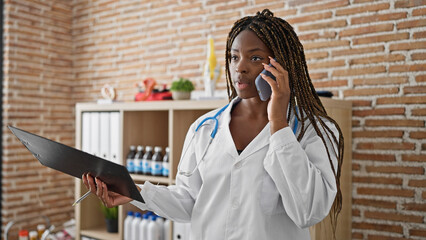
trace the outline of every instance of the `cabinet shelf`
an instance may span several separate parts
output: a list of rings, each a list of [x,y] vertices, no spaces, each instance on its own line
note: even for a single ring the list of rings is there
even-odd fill
[[[120,239],[119,233],[109,233],[107,232],[105,227],[99,226],[101,227],[95,227],[89,230],[81,230],[80,235],[85,236],[92,238],[99,239],[118,240]]]
[[[150,176],[145,175],[131,174],[131,176],[134,181],[139,183],[139,182],[143,183],[142,182],[148,181],[152,183],[158,183],[166,185],[168,185],[170,184],[170,180],[168,177]]]

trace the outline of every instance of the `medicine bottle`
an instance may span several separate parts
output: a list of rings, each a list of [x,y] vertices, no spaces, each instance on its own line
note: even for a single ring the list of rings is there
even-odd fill
[[[36,231],[30,231],[29,234],[29,239],[32,240],[38,240],[39,239],[38,236],[38,232]]]
[[[44,224],[41,224],[37,225],[38,240],[39,239],[41,239],[43,234],[46,229],[45,225]]]
[[[161,151],[162,153],[162,149],[160,146],[156,146],[154,149],[154,154],[152,158],[151,169],[151,174],[154,176],[158,176],[162,175],[162,167],[163,157]]]
[[[152,146],[146,146],[145,149],[145,153],[142,162],[142,173],[146,175],[151,175],[151,164],[153,155],[152,150]]]
[[[130,148],[130,149],[127,155],[126,162],[126,166],[129,173],[134,173],[135,169],[134,162],[134,158],[136,153],[136,149],[135,146],[131,145]]]
[[[134,167],[135,171],[133,171],[137,174],[141,174],[142,172],[142,161],[144,153],[144,149],[143,146],[139,145],[137,147],[137,151],[134,157]]]
[[[19,240],[29,240],[29,234],[27,230],[20,230],[18,234],[19,236]]]
[[[163,158],[162,167],[162,176],[167,177],[169,176],[170,167],[169,160],[169,153],[170,151],[169,147],[166,147],[165,152],[166,152]]]

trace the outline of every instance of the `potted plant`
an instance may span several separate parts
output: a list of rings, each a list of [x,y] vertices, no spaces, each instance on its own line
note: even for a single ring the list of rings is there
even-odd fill
[[[172,93],[172,96],[174,100],[179,100],[190,99],[191,93],[194,89],[194,85],[193,84],[189,79],[183,78],[182,77],[178,79],[180,80],[174,81],[173,81],[170,89]]]
[[[117,233],[118,231],[118,206],[117,206],[110,208],[107,207],[101,203],[101,209],[105,217],[107,232],[113,233]]]

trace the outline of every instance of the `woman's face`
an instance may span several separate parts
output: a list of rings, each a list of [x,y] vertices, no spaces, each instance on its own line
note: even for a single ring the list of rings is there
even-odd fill
[[[269,56],[273,57],[273,53],[257,36],[252,30],[244,30],[236,36],[231,46],[230,67],[231,79],[235,87],[238,96],[243,99],[258,97],[258,94],[255,85],[255,80],[264,68],[262,64],[263,63],[269,64]]]

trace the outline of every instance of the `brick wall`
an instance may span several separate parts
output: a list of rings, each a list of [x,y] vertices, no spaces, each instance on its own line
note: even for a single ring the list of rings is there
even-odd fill
[[[13,125],[68,145],[74,145],[74,104],[72,100],[72,86],[73,82],[72,63],[72,38],[71,33],[72,5],[66,1],[4,1],[4,61],[3,92],[3,152],[2,161],[3,167],[2,178],[2,217],[3,229],[5,224],[13,220],[36,218],[12,228],[14,235],[19,228],[35,230],[35,224],[42,223],[44,219],[37,217],[42,214],[48,216],[54,225],[59,226],[73,216],[73,209],[71,205],[74,198],[74,182],[71,178],[42,166],[7,129],[7,125]]]
[[[226,36],[235,20],[266,8],[289,21],[295,28],[305,48],[309,69],[315,86],[321,90],[332,90],[336,97],[353,101],[353,239],[379,240],[384,239],[421,239],[426,237],[426,180],[425,175],[426,143],[425,139],[426,91],[425,79],[426,39],[426,0],[338,0],[332,1],[294,0],[280,1],[266,0],[234,1],[230,0],[108,1],[41,1],[7,1],[5,9],[10,19],[4,23],[9,32],[5,42],[9,45],[8,58],[15,57],[6,62],[5,93],[5,111],[6,120],[72,145],[74,140],[73,103],[97,100],[100,96],[99,89],[107,83],[116,87],[119,101],[131,101],[137,90],[134,85],[147,77],[153,77],[160,83],[168,83],[180,76],[187,77],[196,83],[200,82],[206,53],[206,38],[210,33],[214,37],[217,56],[223,67]],[[35,209],[41,204],[31,196],[40,196],[48,191],[42,185],[49,185],[49,180],[29,185],[24,189],[15,190],[19,181],[35,182],[34,176],[19,177],[18,166],[30,167],[38,172],[47,171],[39,166],[3,127],[5,152],[3,157],[4,171],[3,189],[8,189],[4,195],[3,219],[11,219],[14,211],[25,201]],[[68,196],[61,210],[52,210],[59,216],[72,216],[72,210],[66,205],[72,202],[72,182],[63,177],[67,189],[57,188],[50,191]],[[63,103],[46,112],[47,98]],[[56,50],[61,60],[47,64]],[[61,87],[49,95],[45,92],[57,83]],[[226,85],[223,76],[217,87],[223,90]],[[18,27],[17,22],[26,22],[27,28]],[[30,61],[25,68],[14,67]],[[26,14],[16,14],[20,8]],[[61,24],[59,29],[50,24]],[[29,96],[23,100],[18,96]],[[58,214],[64,210],[67,215]],[[41,14],[38,9],[46,9]],[[197,84],[199,90],[203,85]]]

